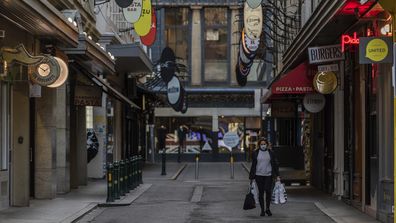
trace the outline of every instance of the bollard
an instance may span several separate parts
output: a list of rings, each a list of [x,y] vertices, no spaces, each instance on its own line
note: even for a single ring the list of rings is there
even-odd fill
[[[139,178],[138,176],[139,182],[138,180],[138,185],[143,184],[142,176],[143,160],[142,156],[140,154],[138,157],[138,174]]]
[[[195,161],[195,179],[198,179],[199,175],[199,154],[196,154]]]
[[[230,161],[230,165],[231,179],[234,179],[234,158],[232,153],[231,152]]]
[[[110,163],[109,163],[106,168],[107,170],[107,197],[106,202],[114,202],[114,198],[113,181],[113,165]]]
[[[136,178],[138,178],[137,173],[138,175],[137,164],[137,157],[135,156],[133,156],[133,188],[135,189],[137,186],[138,179]]]
[[[114,198],[116,199],[120,199],[120,193],[119,189],[120,191],[119,184],[119,164],[116,160],[116,162],[114,162]]]
[[[164,147],[162,150],[162,170],[161,175],[166,175],[166,150]]]
[[[119,182],[120,190],[120,196],[125,196],[124,183],[124,172],[125,166],[124,166],[125,164],[123,160],[121,160],[120,163],[120,184]]]
[[[134,169],[133,168],[133,158],[132,155],[129,159],[130,165],[129,180],[130,190],[133,190],[134,188],[133,173]]]
[[[125,189],[126,193],[129,193],[130,189],[129,180],[129,160],[127,157],[124,162],[125,162],[125,179],[124,177],[125,184],[124,182],[125,186]]]

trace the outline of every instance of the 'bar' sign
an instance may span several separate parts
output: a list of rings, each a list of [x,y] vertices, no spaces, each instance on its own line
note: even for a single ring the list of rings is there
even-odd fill
[[[327,62],[343,60],[346,58],[341,50],[341,46],[339,45],[329,45],[331,46],[312,47],[308,48],[309,58],[310,65],[311,64],[323,63]]]

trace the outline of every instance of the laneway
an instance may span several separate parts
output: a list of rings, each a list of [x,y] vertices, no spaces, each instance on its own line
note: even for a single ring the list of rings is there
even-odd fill
[[[305,187],[288,189],[289,201],[286,205],[280,206],[273,205],[272,209],[274,216],[270,217],[260,217],[258,208],[248,211],[242,210],[244,196],[247,190],[247,173],[240,164],[235,164],[235,179],[230,179],[229,163],[202,163],[200,166],[200,172],[199,179],[195,180],[195,172],[194,164],[188,164],[177,180],[173,180],[157,177],[160,173],[160,167],[154,168],[150,168],[145,174],[146,178],[145,183],[153,183],[152,187],[130,206],[122,207],[97,209],[79,222],[88,222],[152,222],[260,222],[318,222],[325,223],[334,221],[320,210],[315,204],[318,200],[328,198],[323,194],[315,190]]]

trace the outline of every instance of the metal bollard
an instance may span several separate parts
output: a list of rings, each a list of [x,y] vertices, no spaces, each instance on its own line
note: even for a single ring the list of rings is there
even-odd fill
[[[129,159],[130,166],[128,167],[130,168],[129,175],[129,180],[130,190],[133,190],[134,188],[133,173],[134,169],[133,168],[133,159],[132,155]]]
[[[166,175],[166,150],[164,147],[162,150],[162,170],[161,175]]]
[[[199,154],[196,154],[195,161],[195,179],[198,179],[199,175]]]
[[[138,174],[139,178],[138,185],[143,184],[142,176],[143,160],[142,156],[140,154],[138,157]]]
[[[110,163],[109,163],[106,168],[107,170],[107,197],[106,202],[114,202],[114,198],[113,181],[113,165]]]
[[[125,182],[124,179],[125,174],[124,172],[125,168],[125,164],[123,160],[121,160],[120,163],[120,196],[125,196],[125,192],[124,188],[125,190],[124,183]]]
[[[116,199],[120,199],[119,182],[119,164],[116,160],[116,162],[114,162],[114,198]]]
[[[125,190],[127,194],[130,190],[129,179],[129,160],[127,157],[124,162],[125,162],[125,175],[124,179],[125,183],[124,182],[125,186]]]
[[[138,177],[137,162],[137,157],[135,156],[133,156],[133,188],[135,189],[137,187]]]
[[[230,161],[230,165],[231,179],[234,179],[234,158],[232,153],[231,152]]]

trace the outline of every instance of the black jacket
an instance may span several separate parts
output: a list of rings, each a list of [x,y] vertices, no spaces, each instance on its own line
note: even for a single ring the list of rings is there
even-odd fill
[[[268,149],[270,156],[272,171],[272,176],[275,177],[279,176],[279,167],[278,162],[273,151]],[[254,151],[252,155],[252,163],[249,175],[249,179],[255,179],[256,174],[257,158],[258,157],[259,149],[258,149]]]

